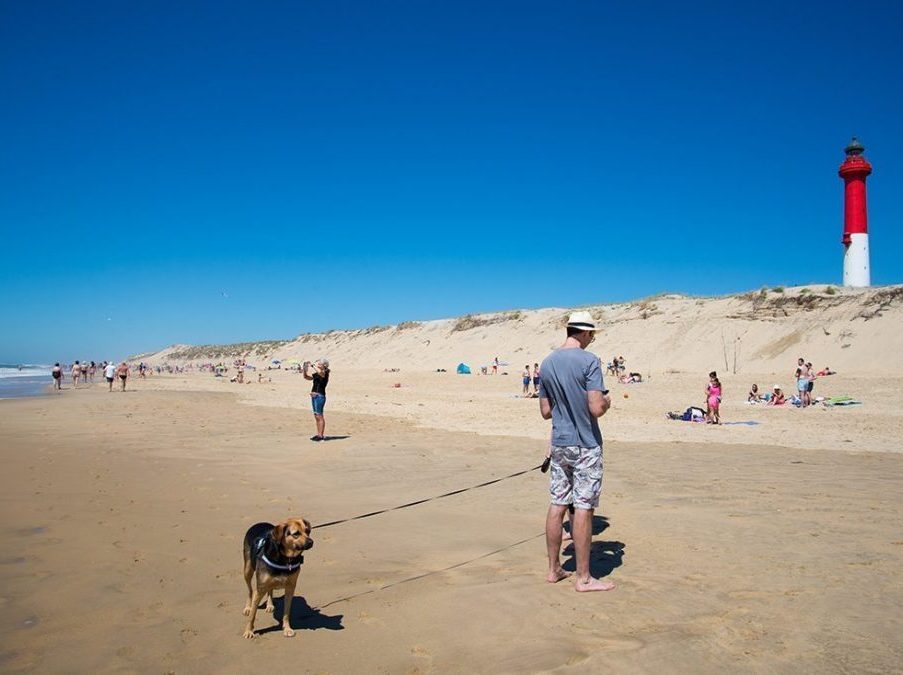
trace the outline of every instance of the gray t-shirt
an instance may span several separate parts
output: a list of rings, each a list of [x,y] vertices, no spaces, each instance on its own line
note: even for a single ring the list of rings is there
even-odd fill
[[[603,381],[599,358],[595,355],[580,348],[556,349],[541,364],[540,398],[548,398],[551,405],[553,429],[551,443],[557,446],[577,446],[590,448],[602,445],[602,437],[597,418],[590,414],[587,396],[587,391],[604,391]]]

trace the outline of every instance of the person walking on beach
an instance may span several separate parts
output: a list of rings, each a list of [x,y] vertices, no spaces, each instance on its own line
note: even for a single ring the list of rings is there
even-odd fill
[[[80,364],[78,360],[76,360],[71,369],[71,375],[73,382],[73,388],[76,389],[78,388],[78,383],[81,376],[81,368]]]
[[[589,312],[580,311],[570,314],[565,343],[542,362],[539,398],[541,417],[552,420],[550,459],[550,502],[546,522],[546,540],[549,566],[547,581],[554,584],[570,575],[563,570],[560,561],[563,516],[571,504],[575,510],[571,519],[572,537],[576,555],[576,571],[575,590],[582,592],[612,590],[616,585],[592,577],[589,564],[594,510],[598,506],[603,474],[602,455],[602,436],[597,419],[609,410],[611,402],[604,388],[600,362],[597,356],[585,350],[595,338],[595,322]]]
[[[62,369],[58,361],[54,366],[52,370],[52,376],[54,384],[54,391],[61,391]]]
[[[314,441],[325,441],[325,424],[324,409],[326,401],[326,389],[329,379],[329,361],[325,359],[320,359],[313,364],[316,371],[312,374],[308,373],[311,363],[304,360],[302,372],[304,378],[312,381],[312,388],[310,393],[313,413],[315,418],[316,428],[316,435],[310,439]]]
[[[104,368],[104,376],[108,385],[108,391],[112,393],[113,384],[116,372],[116,366],[111,362],[107,362]]]
[[[115,371],[121,381],[121,391],[124,392],[126,391],[126,382],[129,375],[129,367],[126,362],[122,361]]]

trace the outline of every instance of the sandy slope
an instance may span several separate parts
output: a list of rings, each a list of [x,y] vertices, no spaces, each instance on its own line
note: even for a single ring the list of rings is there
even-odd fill
[[[590,307],[602,326],[594,349],[607,360],[616,353],[626,356],[630,368],[644,373],[689,372],[783,373],[802,354],[820,368],[826,365],[848,374],[903,374],[903,286],[850,290],[814,284],[807,289],[797,288],[705,299],[668,295],[630,303]],[[301,336],[284,344],[199,349],[175,346],[141,358],[152,363],[220,360],[230,361],[236,356],[246,356],[249,362],[266,365],[273,358],[313,359],[324,355],[346,368],[423,370],[452,369],[461,361],[476,367],[489,363],[496,356],[509,363],[513,373],[538,360],[560,343],[566,308],[507,312]]]

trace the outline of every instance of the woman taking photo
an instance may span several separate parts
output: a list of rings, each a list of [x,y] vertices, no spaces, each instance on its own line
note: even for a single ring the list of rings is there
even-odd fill
[[[313,381],[312,388],[310,393],[313,413],[316,421],[316,435],[310,439],[314,441],[325,441],[325,427],[324,408],[326,400],[326,389],[329,379],[329,362],[325,359],[320,359],[313,364],[315,371],[311,374],[309,370],[312,364],[308,361],[304,361],[302,373],[305,379]]]

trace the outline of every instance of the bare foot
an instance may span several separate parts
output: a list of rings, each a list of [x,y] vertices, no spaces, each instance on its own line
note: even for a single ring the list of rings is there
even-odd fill
[[[283,633],[284,637],[294,637],[295,635],[295,631],[289,627],[284,627],[283,629]]]
[[[562,580],[571,576],[571,574],[565,571],[560,567],[555,571],[549,573],[547,577],[547,583],[556,583]]]
[[[250,629],[246,629],[243,634],[243,637],[247,639],[256,639],[257,635],[254,631]]]
[[[579,592],[608,591],[615,589],[615,583],[602,581],[591,577],[585,581],[578,579],[575,584],[575,590]]]

